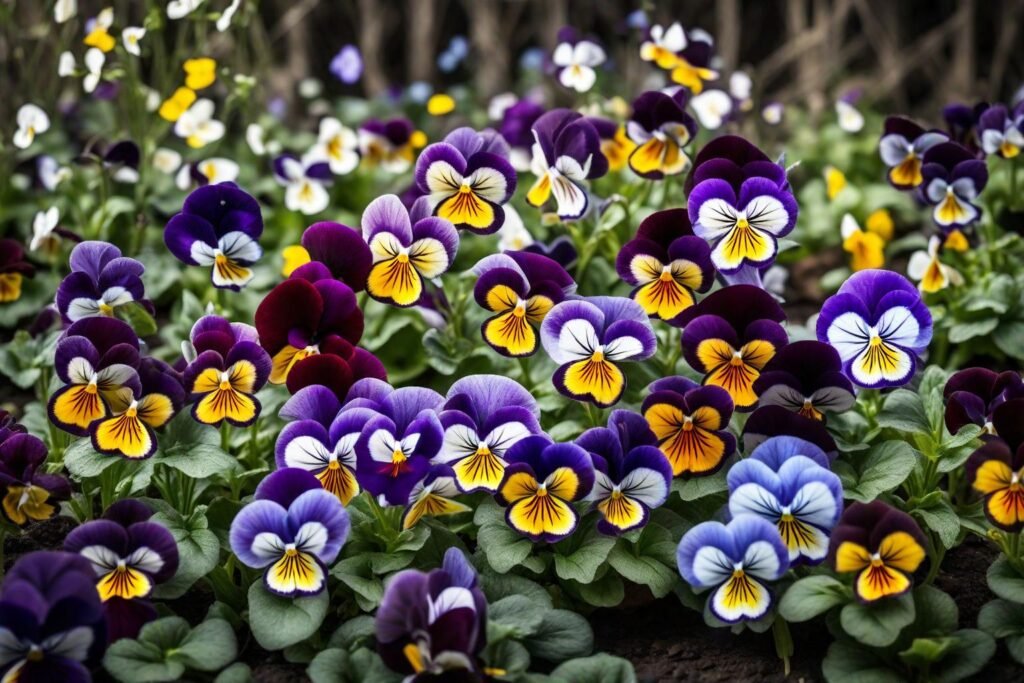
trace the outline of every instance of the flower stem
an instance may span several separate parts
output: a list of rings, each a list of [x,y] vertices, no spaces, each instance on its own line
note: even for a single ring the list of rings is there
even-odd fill
[[[530,372],[529,365],[529,356],[522,356],[517,359],[521,373],[523,386],[529,391],[531,391],[534,385]]]

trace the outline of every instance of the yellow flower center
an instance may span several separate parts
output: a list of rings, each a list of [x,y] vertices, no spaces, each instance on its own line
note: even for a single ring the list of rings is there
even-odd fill
[[[409,262],[409,258],[408,254],[402,253],[400,253],[396,258],[399,263],[404,264]]]
[[[595,351],[592,356],[592,362],[599,363],[604,361],[605,355],[603,351]]]
[[[393,452],[392,457],[392,464],[397,465],[404,463],[408,459],[404,453],[400,448],[396,448]]]

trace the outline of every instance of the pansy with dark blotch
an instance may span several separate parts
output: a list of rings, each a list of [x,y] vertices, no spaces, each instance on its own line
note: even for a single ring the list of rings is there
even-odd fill
[[[366,289],[370,296],[379,301],[402,307],[412,306],[421,298],[425,281],[439,277],[451,267],[459,246],[458,232],[450,221],[438,216],[422,215],[415,205],[411,215],[396,195],[384,195],[372,201],[363,213],[361,224],[363,237],[371,251],[373,264],[368,276]]]
[[[405,681],[412,683],[446,680],[480,680],[482,675],[479,656],[486,645],[487,603],[479,584],[476,571],[458,548],[448,548],[441,567],[426,573],[412,569],[399,572],[388,582],[379,608],[375,617],[375,635],[377,650],[386,666],[397,673],[406,675]]]
[[[728,472],[729,499],[728,508],[732,517],[748,514],[756,515],[774,524],[788,550],[790,564],[818,564],[827,557],[829,545],[829,535],[843,510],[843,490],[840,478],[829,470],[829,459],[821,449],[811,443],[795,437],[779,436],[764,441],[749,456],[733,465]]]
[[[139,177],[139,166],[141,158],[140,147],[132,140],[121,140],[111,145],[103,151],[101,159],[104,169],[111,174],[111,178],[116,181],[130,184],[138,182]]]
[[[144,264],[135,259],[122,256],[120,249],[113,245],[102,241],[86,241],[76,244],[69,257],[71,271],[58,286],[56,297],[56,305],[63,319],[68,323],[92,316],[116,316],[118,309],[136,302],[141,304],[152,312],[152,304],[144,298],[144,287],[141,277],[145,270]]]
[[[1019,155],[1024,144],[1024,133],[1021,129],[1024,118],[1018,115],[1016,111],[1011,113],[1005,105],[998,104],[989,108],[979,117],[978,130],[982,148],[987,155],[996,155],[1008,159],[1012,159]]]
[[[765,405],[757,408],[748,418],[743,427],[742,440],[743,451],[749,454],[760,444],[774,436],[793,436],[812,443],[824,452],[832,460],[838,455],[838,446],[823,422],[807,417],[779,405]]]
[[[211,266],[211,280],[215,287],[238,291],[252,280],[254,271],[250,268],[263,254],[258,241],[263,231],[263,221],[258,201],[233,183],[225,182],[197,188],[186,198],[181,212],[169,220],[164,232],[164,241],[171,253],[187,265]]]
[[[983,428],[983,433],[998,436],[992,418],[995,408],[1005,401],[1016,398],[1024,398],[1024,381],[1019,373],[1015,371],[996,372],[983,367],[972,367],[957,372],[950,376],[943,389],[943,394],[946,401],[945,424],[951,435],[955,434],[966,425],[973,424]]]
[[[270,474],[258,485],[253,499],[238,512],[231,524],[230,543],[232,550],[244,565],[257,569],[264,569],[263,584],[273,593],[287,597],[317,594],[326,588],[326,567],[336,559],[349,534],[350,524],[347,512],[335,496],[324,489],[313,474],[297,468],[283,468]]]
[[[851,382],[842,372],[842,361],[837,351],[828,344],[813,340],[801,340],[790,344],[777,351],[775,355],[762,369],[759,377],[754,381],[753,388],[761,406],[778,405],[812,419],[824,421],[827,413],[841,413],[852,407],[856,401]]]
[[[540,116],[533,125],[535,142],[532,149],[531,169],[537,179],[525,197],[532,206],[541,207],[554,195],[557,215],[564,220],[578,219],[586,213],[589,206],[589,197],[583,181],[603,177],[608,171],[608,162],[601,150],[600,137],[593,125],[581,114],[568,109],[555,109]]]
[[[940,131],[926,130],[916,123],[904,117],[890,116],[885,120],[883,134],[879,144],[879,154],[888,169],[887,176],[890,183],[898,189],[909,190],[920,186],[923,181],[922,168],[924,154],[932,147],[948,140],[948,136]]]
[[[710,249],[704,240],[694,235],[686,209],[669,209],[653,213],[642,221],[634,238],[625,244],[616,259],[616,270],[622,279],[635,287],[630,296],[640,304],[648,315],[665,320],[671,320],[695,303],[694,292],[706,292],[713,283],[714,271],[710,257]]]
[[[464,126],[449,133],[442,142],[427,145],[417,160],[415,173],[417,187],[425,196],[430,213],[451,222],[456,228],[465,229],[477,234],[490,234],[497,231],[504,223],[504,212],[502,206],[513,196],[516,186],[516,173],[508,159],[510,149],[503,138],[490,129],[481,133]]]
[[[80,555],[90,562],[96,577],[96,588],[107,615],[108,635],[111,642],[123,637],[135,638],[145,623],[156,618],[156,612],[152,605],[143,599],[150,595],[154,587],[169,580],[176,573],[179,563],[179,551],[174,537],[166,527],[149,520],[153,513],[144,503],[131,499],[125,499],[112,504],[104,513],[102,518],[87,522],[73,530],[64,541],[64,550]]]
[[[772,179],[784,189],[789,189],[785,168],[781,163],[774,162],[759,148],[744,138],[736,135],[722,135],[710,141],[702,147],[694,159],[692,173],[687,176],[684,187],[688,196],[695,186],[704,180],[716,178],[726,180],[738,191],[745,180],[756,177]]]
[[[956,143],[948,142],[932,146],[925,155],[922,170],[923,181],[918,190],[922,200],[934,207],[932,213],[933,220],[943,233],[970,225],[980,218],[983,209],[974,203],[988,182],[988,172],[985,162],[976,158],[968,149]]]
[[[504,111],[500,128],[500,133],[510,147],[509,159],[516,171],[523,172],[529,171],[532,154],[531,150],[534,143],[532,128],[535,122],[545,111],[544,107],[527,97],[518,100]]]
[[[412,166],[415,154],[414,148],[423,144],[416,145],[418,135],[410,121],[400,117],[385,121],[370,119],[364,122],[357,131],[359,152],[364,161],[372,166],[378,166],[387,172],[397,174],[406,172]]]
[[[553,543],[571,534],[578,526],[579,516],[572,503],[585,499],[593,487],[595,478],[594,467],[590,454],[580,446],[570,443],[553,443],[547,436],[531,435],[520,440],[506,454],[507,466],[495,499],[506,508],[506,520],[512,529],[536,542]]]
[[[52,422],[63,430],[78,436],[85,436],[89,427],[93,422],[109,415],[111,403],[116,400],[121,389],[128,388],[133,394],[142,391],[137,371],[140,360],[138,338],[130,326],[121,320],[105,317],[95,317],[79,320],[71,325],[57,344],[55,352],[55,372],[64,385],[53,394],[48,403],[48,413]]]
[[[524,247],[522,251],[546,256],[560,265],[567,271],[575,266],[578,259],[578,253],[569,235],[562,235],[547,243],[536,241]]]
[[[52,551],[39,551],[22,556],[7,573],[0,592],[0,676],[6,681],[22,683],[87,683],[92,680],[90,668],[99,662],[107,645],[106,622],[95,584],[92,568],[87,560],[72,553]]]
[[[673,97],[659,90],[642,93],[632,104],[633,112],[626,129],[629,138],[636,146],[629,156],[628,162],[631,169],[642,177],[656,180],[686,172],[690,167],[691,161],[684,150],[697,134],[697,124],[685,110],[688,92],[681,88]]]
[[[1015,533],[1024,528],[1024,398],[1012,398],[997,405],[992,412],[991,421],[996,436],[989,437],[968,459],[965,468],[965,474],[973,489],[984,497],[984,508],[986,516],[992,524],[1005,531]]]
[[[330,200],[327,188],[333,181],[334,177],[329,163],[315,154],[307,155],[300,159],[293,154],[287,153],[276,156],[272,163],[273,173],[277,183],[285,188],[285,206],[290,210],[299,211],[306,215],[316,214],[326,209]]]
[[[328,221],[311,224],[303,233],[301,240],[301,261],[289,275],[297,278],[317,280],[323,278],[322,268],[326,268],[330,276],[343,282],[356,292],[364,291],[373,260],[370,250],[359,231],[342,224]],[[307,273],[317,272],[317,277],[307,277]]]
[[[610,172],[616,172],[626,167],[629,161],[629,157],[637,145],[628,135],[626,127],[612,120],[594,116],[590,116],[586,119],[595,127],[601,141],[601,150],[608,162]]]
[[[726,390],[716,386],[702,386],[684,377],[676,376],[658,379],[648,387],[649,394],[643,401],[641,411],[649,427],[656,437],[656,444],[670,464],[674,476],[684,475],[705,476],[714,473],[735,452],[736,442],[728,427],[734,408],[732,399]]]
[[[739,515],[726,524],[715,521],[704,522],[692,528],[682,537],[677,550],[677,563],[680,574],[689,585],[698,590],[713,590],[707,605],[712,614],[721,621],[730,624],[759,619],[767,614],[773,602],[773,596],[767,584],[781,578],[789,568],[789,553],[775,525],[756,515]]]
[[[471,511],[472,508],[463,503],[456,501],[455,497],[462,493],[455,480],[455,473],[452,467],[444,464],[433,464],[424,477],[412,488],[400,522],[403,530],[410,529],[425,516],[442,516]]]
[[[8,415],[4,414],[0,419],[0,494],[4,516],[17,526],[28,522],[49,519],[59,512],[56,502],[69,498],[71,491],[70,484],[64,476],[45,473],[45,463],[48,453],[46,444],[36,436],[29,434]]]
[[[4,238],[0,242],[0,303],[7,303],[16,301],[21,297],[23,280],[27,277],[33,277],[36,269],[25,258],[23,246],[17,240]]]
[[[259,416],[262,406],[255,395],[266,383],[270,376],[272,364],[270,356],[259,344],[259,335],[254,327],[240,323],[232,323],[219,316],[209,315],[197,320],[190,334],[193,357],[183,373],[184,386],[193,399],[192,416],[201,423],[218,427],[225,420],[230,424],[241,427],[251,425]]]
[[[905,385],[914,374],[920,354],[926,350],[932,338],[932,317],[919,292],[905,277],[894,272],[882,270],[864,270],[853,274],[823,306],[816,324],[817,340],[833,345],[843,362],[843,372],[856,384],[865,388],[895,387]]]
[[[831,535],[829,557],[832,568],[839,573],[855,573],[854,592],[859,600],[866,603],[901,595],[910,590],[913,584],[912,575],[926,558],[926,539],[914,519],[880,500],[867,503],[853,502],[844,512]]]
[[[734,285],[716,291],[694,306],[687,309],[672,322],[683,328],[681,342],[685,358],[693,369],[703,374],[703,383],[721,387],[729,393],[737,410],[752,410],[759,398],[753,386],[765,366],[788,341],[787,333],[780,323],[785,320],[785,313],[772,296],[754,285]]]
[[[643,361],[655,354],[657,340],[648,317],[639,304],[629,298],[602,296],[567,300],[553,307],[541,325],[541,341],[549,357],[559,366],[551,380],[560,393],[575,400],[592,403],[600,407],[610,407],[619,400],[626,387],[626,378],[618,363]]]
[[[578,437],[574,443],[590,453],[595,471],[594,485],[588,497],[602,517],[597,526],[601,533],[615,536],[646,525],[652,508],[660,507],[667,499],[673,474],[672,466],[657,446],[657,439],[642,416],[627,410],[614,410],[608,418],[607,426],[591,428]]]
[[[539,421],[540,410],[532,394],[514,380],[500,375],[475,375],[458,379],[450,388],[439,416],[444,432],[444,442],[437,461],[451,466],[456,485],[464,492],[488,491],[494,493],[503,479],[506,463],[504,456],[515,443],[529,435],[542,433]]]
[[[990,105],[985,102],[980,102],[973,105],[962,103],[953,103],[943,107],[942,114],[951,140],[964,146],[981,157],[982,153],[978,125],[981,117]]]
[[[184,403],[185,393],[180,375],[167,364],[155,358],[148,357],[141,360],[138,370],[140,386],[137,391],[127,386],[119,389],[109,406],[109,415],[93,422],[89,427],[92,445],[97,452],[132,459],[142,459],[150,457],[158,447],[155,430],[169,422]]]
[[[546,256],[525,252],[510,251],[502,254],[494,254],[481,259],[471,271],[479,277],[474,287],[474,298],[480,306],[493,313],[481,326],[481,332],[485,341],[503,356],[520,357],[532,355],[538,348],[535,326],[539,326],[553,307],[575,291],[576,284],[562,266]]]

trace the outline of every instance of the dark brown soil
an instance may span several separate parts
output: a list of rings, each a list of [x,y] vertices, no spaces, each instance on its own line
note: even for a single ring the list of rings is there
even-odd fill
[[[3,546],[4,570],[8,570],[19,557],[32,552],[44,550],[60,550],[68,533],[78,525],[71,517],[59,516],[44,521],[31,524],[22,535],[5,537]]]

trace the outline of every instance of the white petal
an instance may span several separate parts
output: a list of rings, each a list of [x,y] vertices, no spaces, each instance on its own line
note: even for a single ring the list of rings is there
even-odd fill
[[[778,237],[788,224],[790,217],[785,207],[778,199],[765,195],[752,198],[745,208],[745,214],[750,225],[759,230],[767,232]]]
[[[910,150],[910,144],[904,136],[896,134],[890,134],[882,137],[879,144],[879,154],[884,163],[889,167],[894,167],[900,164],[907,156]]]
[[[560,331],[558,343],[558,358],[551,357],[558,364],[591,357],[601,343],[593,326],[589,321],[582,319],[573,319],[564,324]]]
[[[645,467],[641,467],[631,471],[620,483],[620,490],[626,495],[650,507],[655,507],[662,504],[667,498],[668,492],[668,486],[663,474]]]
[[[113,551],[105,546],[99,545],[93,545],[82,548],[78,553],[90,561],[97,576],[101,576],[117,566],[121,558]]]
[[[437,460],[443,463],[447,463],[455,461],[473,454],[477,451],[480,440],[474,428],[461,424],[454,424],[445,431],[442,448]]]
[[[590,67],[595,67],[599,66],[605,62],[607,57],[602,47],[591,41],[583,40],[576,44],[573,51],[573,63]]]
[[[128,566],[150,574],[154,574],[160,571],[165,565],[165,560],[155,551],[145,546],[137,549],[130,554],[126,560]]]
[[[643,353],[644,349],[642,342],[634,336],[624,336],[615,339],[607,344],[605,348],[605,356],[610,360],[622,360],[634,357]]]
[[[500,457],[513,445],[520,440],[531,434],[530,430],[521,422],[513,421],[505,423],[494,428],[484,439],[484,441],[493,454]]]
[[[723,551],[713,546],[703,546],[694,554],[692,570],[694,575],[699,581],[701,586],[710,586],[717,585],[726,580],[731,576],[734,570],[733,563]]]
[[[827,340],[836,350],[844,361],[853,358],[866,349],[870,341],[869,327],[860,315],[852,311],[838,315],[826,331]]]
[[[254,537],[250,550],[256,557],[268,564],[280,558],[284,551],[286,544],[277,534],[270,532],[261,532]]]
[[[562,43],[557,45],[552,55],[552,62],[557,66],[566,67],[572,64],[573,52],[573,46],[568,43]]]
[[[821,482],[811,482],[801,487],[793,496],[790,507],[793,515],[798,520],[818,527],[829,528],[834,524],[838,514],[834,496],[828,486]]]
[[[258,261],[262,255],[262,250],[257,242],[251,237],[245,233],[238,231],[233,231],[224,235],[219,242],[219,246],[224,255],[230,259],[237,262],[252,263]]]
[[[565,219],[579,218],[586,212],[588,201],[586,192],[569,178],[559,175],[551,178],[551,188],[557,204],[557,212],[559,216]]]
[[[724,235],[736,226],[738,216],[735,208],[722,198],[713,198],[702,203],[698,211],[698,223],[703,228],[701,236],[711,241]]]
[[[294,467],[310,471],[321,469],[329,464],[331,452],[322,442],[312,436],[304,435],[293,439],[285,446],[284,459],[286,467]]]
[[[368,441],[368,449],[370,456],[374,461],[386,463],[392,462],[394,452],[399,444],[395,440],[394,436],[386,430],[379,429],[372,433]]]
[[[753,514],[775,522],[781,514],[782,505],[772,492],[754,482],[747,482],[736,488],[729,496],[728,505],[730,514],[736,516],[743,514]]]
[[[779,577],[781,566],[773,545],[766,541],[755,541],[747,547],[743,560],[743,568],[746,573],[768,580],[773,580]]]
[[[305,523],[300,527],[295,536],[295,546],[301,551],[309,553],[318,556],[326,546],[329,536],[327,529],[322,523],[315,521],[310,521]]]

